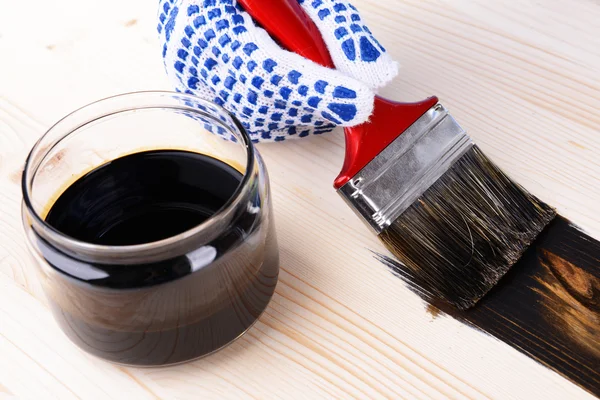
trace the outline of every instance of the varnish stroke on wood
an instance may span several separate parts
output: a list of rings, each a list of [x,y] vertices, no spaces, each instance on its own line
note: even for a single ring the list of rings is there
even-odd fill
[[[587,235],[565,218],[557,217],[538,238],[521,259],[498,284],[473,309],[461,311],[441,303],[431,302],[429,311],[434,314],[445,313],[460,321],[473,326],[495,337],[529,356],[600,397],[600,242]],[[387,257],[378,257],[419,292],[418,285],[411,278],[407,269]]]

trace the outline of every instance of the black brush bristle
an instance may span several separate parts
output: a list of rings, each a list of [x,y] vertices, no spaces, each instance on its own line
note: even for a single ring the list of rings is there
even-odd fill
[[[430,296],[449,303],[461,309],[470,308],[489,291],[520,257],[556,214],[555,210],[527,192],[508,177],[485,156],[481,150],[475,146],[463,156],[392,224],[379,236],[389,249],[409,270],[414,284],[426,290]]]

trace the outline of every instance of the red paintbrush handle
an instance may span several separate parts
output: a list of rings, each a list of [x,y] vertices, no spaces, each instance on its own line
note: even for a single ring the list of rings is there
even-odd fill
[[[328,49],[318,28],[296,0],[237,0],[247,12],[275,39],[285,48],[317,63],[328,68],[335,68]]]
[[[319,30],[312,20],[304,11],[297,0],[237,0],[253,18],[257,22],[275,39],[285,48],[328,68],[335,68],[327,47],[322,38]]]
[[[420,117],[438,102],[438,98],[432,97],[419,103],[399,103],[376,96],[375,100],[374,111],[369,121],[358,126],[345,129],[346,143],[346,150],[345,161],[341,172],[334,182],[334,187],[338,189],[345,184]],[[248,13],[270,33],[272,37],[287,49],[324,66],[331,68],[335,68],[326,45],[318,29],[312,20],[305,12],[296,0],[238,0]]]

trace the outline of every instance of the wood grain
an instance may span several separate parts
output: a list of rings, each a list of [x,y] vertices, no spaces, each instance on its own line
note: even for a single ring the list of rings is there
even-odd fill
[[[418,298],[373,258],[371,251],[386,251],[336,195],[330,185],[342,164],[343,140],[341,132],[289,143],[258,146],[269,167],[273,189],[276,221],[282,257],[282,274],[274,299],[259,323],[232,346],[204,360],[171,368],[147,369],[123,368],[102,362],[77,350],[60,331],[50,315],[25,244],[21,227],[18,176],[28,149],[48,127],[71,110],[100,98],[128,91],[168,88],[155,32],[156,4],[145,1],[89,0],[84,6],[73,0],[19,2],[0,0],[0,263],[0,392],[22,398],[363,398],[586,399],[594,396],[505,344],[450,318],[431,318]],[[600,4],[592,0],[557,1],[465,0],[354,0],[372,29],[403,67],[399,78],[381,93],[399,100],[417,100],[435,93],[492,159],[524,186],[595,237],[600,237],[600,162],[600,114]]]
[[[434,318],[445,314],[495,337],[576,383],[596,396],[600,396],[600,242],[586,235],[569,221],[559,216],[552,222],[504,277],[473,309],[461,311],[431,298],[420,290],[422,286],[409,269],[385,255],[377,257],[403,279],[430,304],[428,310]]]

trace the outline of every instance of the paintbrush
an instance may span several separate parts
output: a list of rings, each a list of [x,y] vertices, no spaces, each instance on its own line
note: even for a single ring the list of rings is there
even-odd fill
[[[429,297],[445,301],[461,309],[470,308],[489,291],[522,255],[543,229],[556,215],[555,211],[514,182],[483,154],[467,134],[435,97],[416,103],[400,103],[376,97],[373,113],[369,121],[359,126],[345,129],[346,145],[345,163],[333,185],[346,202],[383,242],[390,251],[410,271],[410,275]],[[238,0],[250,15],[284,47],[326,67],[335,68],[317,27],[296,0]]]

